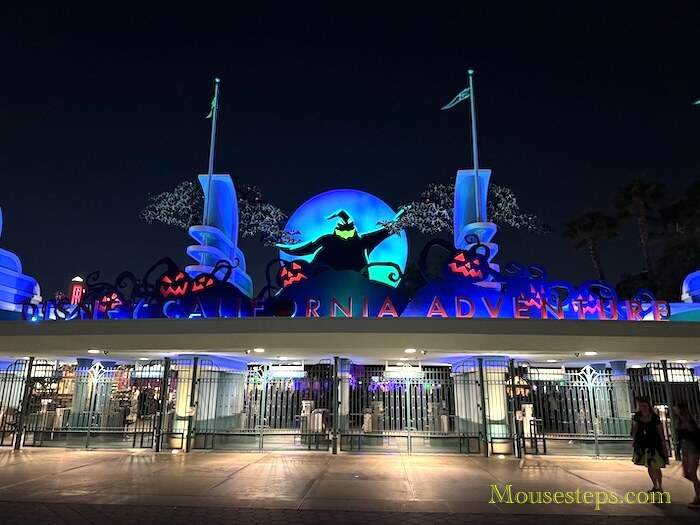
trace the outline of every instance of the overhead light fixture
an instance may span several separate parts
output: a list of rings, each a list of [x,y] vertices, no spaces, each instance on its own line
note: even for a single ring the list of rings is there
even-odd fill
[[[398,359],[401,361],[407,361],[410,359],[407,357],[402,357]]]
[[[296,366],[298,366],[302,364],[300,361],[294,361],[292,364]]]
[[[643,367],[642,366],[637,364],[636,365],[632,365],[631,368],[635,369],[639,369]]]
[[[264,353],[265,351],[265,349],[263,348],[255,348],[254,347],[253,352],[258,353]]]
[[[688,361],[684,359],[678,359],[677,361],[676,359],[676,363],[682,364],[686,364]]]
[[[147,361],[150,359],[147,357],[140,357],[139,360],[142,361]]]
[[[94,349],[89,349],[87,352],[87,353],[92,354],[99,354],[100,352],[100,350]]]
[[[423,350],[421,350],[421,354],[424,355],[428,354],[427,353],[427,351]]]
[[[405,353],[416,353],[416,349],[414,348],[407,348],[406,350],[405,348]]]
[[[288,358],[284,356],[278,356],[278,359],[284,361],[288,360]]]
[[[557,360],[555,359],[547,359],[546,362],[551,363],[557,362]]]
[[[588,356],[595,356],[597,355],[597,351],[587,351],[583,353],[585,354],[583,355]]]

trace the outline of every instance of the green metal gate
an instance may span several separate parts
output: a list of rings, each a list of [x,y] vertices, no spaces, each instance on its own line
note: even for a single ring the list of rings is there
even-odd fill
[[[0,370],[0,446],[13,446],[18,435],[18,430],[20,427],[20,417],[22,410],[22,400],[26,397],[24,392],[26,383],[28,367],[30,360],[17,360],[4,370]]]

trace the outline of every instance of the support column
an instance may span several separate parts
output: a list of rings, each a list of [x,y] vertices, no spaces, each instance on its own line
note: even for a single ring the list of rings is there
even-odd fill
[[[194,357],[192,365],[177,364],[177,381],[174,419],[172,425],[172,433],[181,435],[171,435],[171,447],[182,449],[187,452],[190,447],[189,439],[192,431],[195,412],[194,399],[194,393],[196,386],[196,372],[199,357]]]
[[[674,449],[676,458],[678,458],[679,447],[675,445],[678,443],[676,433],[675,416],[673,408],[675,404],[670,386],[667,360],[663,359],[661,361],[663,373],[664,386],[667,408],[667,416],[670,422],[670,436],[666,436],[667,440],[670,437],[671,446],[669,446],[669,454]]]
[[[95,389],[95,403],[93,413],[99,421],[99,426],[103,428],[111,426],[110,417],[112,412],[110,409],[110,403],[112,384],[116,362],[114,361],[99,361],[104,368],[96,379],[94,387]],[[119,421],[118,426],[121,426],[121,421]]]
[[[484,381],[485,404],[486,439],[491,445],[494,453],[512,453],[512,444],[509,425],[508,412],[508,400],[506,388],[506,377],[508,370],[508,359],[501,356],[484,356],[480,358],[482,366]]]
[[[618,423],[618,430],[621,435],[631,435],[632,407],[629,382],[629,377],[625,360],[610,361],[612,372],[611,379],[613,391],[613,416]]]
[[[629,385],[629,378],[625,360],[610,361],[612,369],[612,374],[611,378],[613,386],[614,396],[614,402],[613,406],[615,411],[614,416],[619,418],[631,420],[632,408]]]
[[[338,418],[338,428],[339,432],[347,431],[349,427],[350,393],[350,361],[346,358],[340,358],[339,363],[339,395]]]
[[[68,427],[85,427],[89,425],[86,419],[89,407],[87,405],[91,387],[89,377],[90,369],[93,362],[93,358],[77,358],[77,365],[75,373],[75,378],[74,389],[71,404],[71,408]]]
[[[452,366],[452,371],[454,384],[455,404],[455,430],[460,433],[475,437],[479,432],[481,427],[479,382],[478,367],[477,360],[469,360]]]
[[[599,421],[600,428],[602,431],[602,425],[606,425],[608,419],[612,417],[611,409],[610,396],[604,380],[606,372],[607,364],[605,363],[597,363],[590,365],[597,373],[601,374],[595,384],[590,386],[593,388],[593,398],[590,402],[595,403],[595,415]]]
[[[205,359],[199,363],[197,371],[197,377],[198,381],[196,399],[193,391],[191,406],[196,404],[196,411],[193,417],[193,421],[198,429],[206,433],[215,431],[220,418],[222,415],[222,411],[216,412],[219,407],[225,410],[225,407],[217,402],[219,398],[219,391],[224,388],[225,372],[220,371],[218,367],[212,366],[208,359]]]
[[[242,416],[246,374],[238,371],[220,371],[217,393],[217,407],[221,408],[216,414],[216,421],[215,430],[237,430],[243,428]]]

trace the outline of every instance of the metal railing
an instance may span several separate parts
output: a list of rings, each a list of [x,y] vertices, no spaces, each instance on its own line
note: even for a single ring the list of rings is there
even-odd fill
[[[610,370],[537,368],[510,360],[471,359],[451,367],[424,367],[403,378],[387,374],[383,365],[356,366],[338,359],[304,366],[303,377],[279,377],[271,366],[251,366],[247,371],[221,369],[205,358],[155,360],[135,367],[103,362],[67,366],[26,358],[0,371],[0,446],[119,448],[257,450],[328,450],[338,445],[341,451],[400,451],[408,453],[533,454],[561,453],[594,455],[629,454],[631,445],[631,419],[635,396],[650,396],[665,426],[670,451],[676,445],[671,408],[676,401],[684,399],[696,414],[700,412],[700,389],[692,371],[675,363],[650,363],[644,368],[627,370],[627,376],[613,376]]]

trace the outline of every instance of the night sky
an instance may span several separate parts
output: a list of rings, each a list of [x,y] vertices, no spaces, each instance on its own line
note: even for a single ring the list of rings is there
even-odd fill
[[[79,8],[62,2],[23,2],[4,7],[0,23],[0,166],[4,223],[0,246],[19,255],[25,272],[38,280],[45,298],[66,287],[71,277],[101,269],[104,280],[112,281],[124,269],[140,275],[166,254],[184,265],[189,237],[183,229],[137,221],[149,197],[206,172],[210,123],[207,119],[214,76],[222,78],[215,172],[236,175],[244,182],[258,185],[266,198],[289,215],[309,197],[332,188],[349,187],[371,192],[394,206],[416,199],[429,182],[448,183],[458,169],[472,167],[467,104],[444,112],[439,109],[467,85],[466,69],[474,68],[481,166],[493,169],[492,182],[514,189],[523,211],[535,213],[560,233],[566,221],[590,210],[610,211],[614,189],[641,175],[663,182],[677,195],[700,173],[700,107],[691,104],[700,97],[700,3],[696,1],[486,2],[423,2],[423,8],[380,2],[230,3],[174,9],[172,2],[155,7],[148,2],[84,3]],[[552,277],[577,282],[595,277],[588,255],[558,233],[539,237],[502,227],[496,238],[501,265],[511,259],[546,267]],[[603,243],[602,259],[610,280],[641,270],[642,262],[631,226],[621,241]],[[242,244],[257,292],[263,285],[262,270],[276,252],[249,238]],[[412,235],[411,254],[416,257],[427,237]]]

